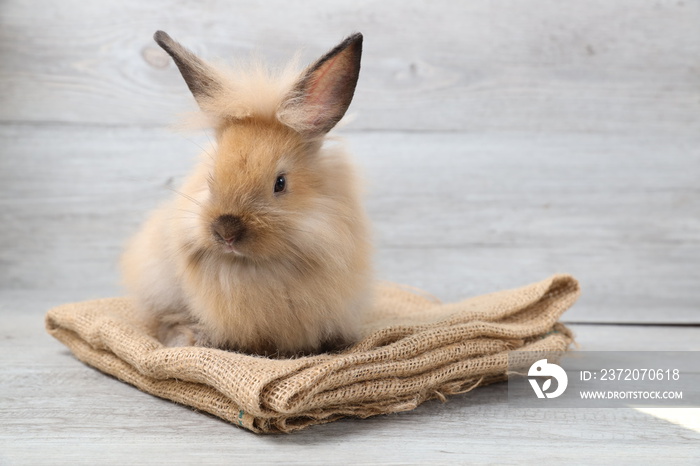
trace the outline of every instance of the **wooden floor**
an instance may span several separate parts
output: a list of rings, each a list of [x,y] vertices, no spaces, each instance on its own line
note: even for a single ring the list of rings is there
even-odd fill
[[[512,409],[508,406],[503,385],[488,386],[443,402],[429,402],[411,412],[362,420],[348,419],[286,436],[256,436],[217,419],[153,397],[80,364],[42,329],[45,310],[61,303],[122,294],[116,265],[122,245],[150,209],[171,194],[208,138],[204,133],[177,133],[167,128],[194,105],[175,67],[150,39],[155,29],[164,29],[205,57],[240,58],[255,49],[276,63],[304,46],[303,60],[312,60],[353,30],[365,34],[363,67],[352,112],[354,117],[341,132],[367,178],[367,203],[377,242],[376,269],[381,278],[417,286],[449,301],[534,282],[559,271],[574,274],[582,282],[583,298],[563,318],[575,331],[581,350],[700,350],[700,27],[700,1],[589,1],[566,5],[550,0],[508,2],[435,0],[431,2],[272,1],[259,5],[238,1],[176,2],[0,1],[0,370],[0,465],[28,464],[357,463],[645,463],[656,457],[669,464],[699,464],[700,414],[698,410],[569,409],[563,410]]]

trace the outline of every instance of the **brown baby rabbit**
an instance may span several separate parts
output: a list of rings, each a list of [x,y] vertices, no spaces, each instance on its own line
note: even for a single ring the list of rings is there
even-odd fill
[[[158,31],[153,38],[174,60],[200,108],[216,132],[216,149],[207,152],[172,200],[152,214],[127,247],[122,259],[123,279],[138,308],[150,321],[154,332],[166,345],[201,345],[272,356],[288,356],[337,349],[356,340],[361,313],[369,302],[371,255],[368,224],[359,196],[358,182],[348,156],[340,147],[324,147],[324,138],[346,112],[353,96],[359,74],[363,35],[350,36],[302,73],[273,75],[258,66],[247,72],[230,72],[213,67],[170,38],[165,32]]]

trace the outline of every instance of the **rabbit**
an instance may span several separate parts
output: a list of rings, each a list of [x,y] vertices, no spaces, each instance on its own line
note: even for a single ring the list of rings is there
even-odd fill
[[[328,132],[338,123],[351,103],[359,75],[363,36],[356,32],[300,73],[286,71],[276,75],[258,66],[246,72],[222,70],[201,59],[160,30],[153,35],[156,42],[172,57],[201,111],[215,132],[215,149],[204,155],[172,200],[151,214],[137,234],[127,243],[121,259],[123,282],[134,304],[153,334],[167,346],[206,346],[270,357],[289,357],[341,349],[357,341],[362,314],[371,301],[372,255],[369,222],[362,203],[359,176],[342,146],[324,144]]]

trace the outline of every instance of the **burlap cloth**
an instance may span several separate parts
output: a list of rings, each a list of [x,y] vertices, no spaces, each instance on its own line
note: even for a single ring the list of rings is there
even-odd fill
[[[579,296],[578,282],[571,276],[557,275],[521,288],[485,295],[450,304],[444,304],[416,290],[388,283],[377,285],[375,305],[365,324],[364,339],[344,352],[288,359],[271,359],[201,347],[166,347],[147,333],[143,325],[135,319],[129,299],[111,298],[63,305],[50,310],[46,317],[46,326],[49,333],[62,342],[83,362],[151,394],[202,410],[255,432],[288,432],[350,416],[362,417],[411,410],[426,400],[467,391],[477,386],[505,379],[509,350],[566,351],[573,340],[571,333],[556,320]]]

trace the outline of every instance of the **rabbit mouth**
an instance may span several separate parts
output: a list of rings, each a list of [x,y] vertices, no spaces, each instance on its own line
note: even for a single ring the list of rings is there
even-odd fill
[[[223,242],[222,244],[221,242],[221,247],[222,251],[226,254],[232,254],[238,256],[243,256],[245,255],[240,249],[239,245],[234,243],[232,244],[227,242]]]

